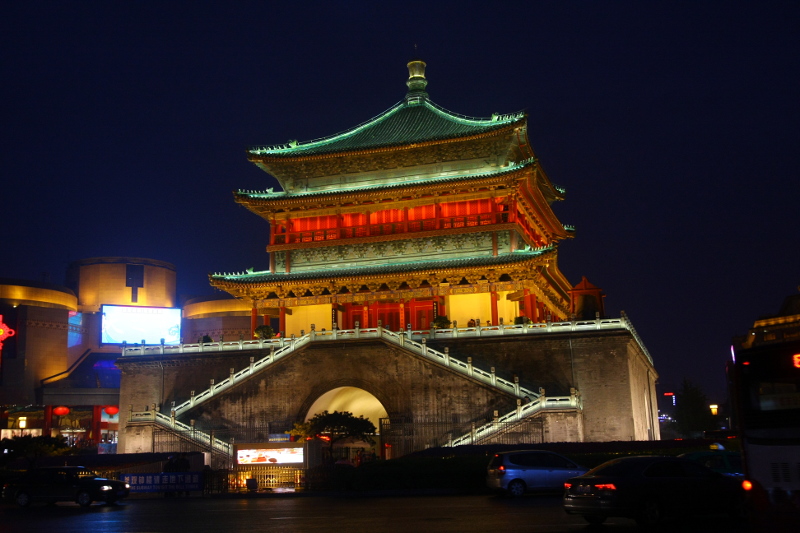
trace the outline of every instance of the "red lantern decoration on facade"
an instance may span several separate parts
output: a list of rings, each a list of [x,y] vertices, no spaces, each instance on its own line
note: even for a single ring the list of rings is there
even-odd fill
[[[106,414],[110,415],[108,416],[113,416],[119,413],[119,408],[116,406],[106,406],[104,410]]]
[[[62,416],[66,415],[70,413],[70,409],[68,407],[62,406],[58,406],[53,409],[53,414],[60,416]]]

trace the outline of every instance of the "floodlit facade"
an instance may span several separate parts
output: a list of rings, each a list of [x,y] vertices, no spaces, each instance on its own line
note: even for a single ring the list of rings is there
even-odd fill
[[[566,195],[544,172],[528,140],[526,115],[518,112],[475,119],[438,107],[428,96],[424,61],[411,61],[405,98],[380,115],[345,131],[318,140],[249,148],[248,160],[277,179],[281,190],[235,191],[233,199],[269,224],[269,270],[210,274],[210,284],[236,298],[219,303],[199,301],[185,316],[215,332],[208,343],[126,348],[117,364],[124,370],[119,402],[130,407],[121,413],[120,445],[127,453],[192,446],[212,452],[223,463],[233,461],[235,442],[265,442],[284,437],[293,424],[324,410],[344,410],[374,418],[380,438],[375,452],[387,458],[427,447],[482,443],[525,444],[564,441],[649,440],[659,439],[653,360],[626,317],[606,318],[602,290],[584,278],[573,287],[558,268],[558,243],[573,237],[574,229],[561,223],[551,208]],[[251,334],[262,324],[271,325],[278,337],[253,339]]]

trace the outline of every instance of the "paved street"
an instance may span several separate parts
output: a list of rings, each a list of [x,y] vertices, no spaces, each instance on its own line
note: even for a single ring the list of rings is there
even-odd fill
[[[105,532],[110,533],[184,533],[259,532],[398,533],[432,532],[441,533],[492,532],[567,532],[590,531],[626,532],[639,530],[631,519],[610,519],[601,529],[591,528],[579,517],[568,516],[562,510],[558,496],[527,496],[516,500],[486,495],[454,496],[363,497],[340,497],[284,495],[234,498],[132,499],[120,504],[109,506],[96,504],[87,510],[72,504],[36,505],[23,509],[4,504],[0,513],[0,532],[49,531],[63,533]],[[729,533],[748,531],[742,525],[720,516],[667,522],[658,530],[669,531],[713,533],[720,530]]]

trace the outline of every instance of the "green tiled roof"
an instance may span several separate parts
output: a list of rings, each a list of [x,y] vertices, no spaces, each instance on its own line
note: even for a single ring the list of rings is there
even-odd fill
[[[274,273],[269,271],[221,274],[217,273],[210,275],[211,279],[233,283],[249,284],[258,283],[271,284],[319,278],[335,278],[389,274],[419,271],[471,267],[485,267],[498,266],[523,262],[549,253],[555,250],[555,246],[549,246],[530,250],[518,251],[495,257],[494,256],[441,260],[421,261],[405,263],[396,263],[379,266],[355,267],[339,269],[308,271],[293,273]]]
[[[503,167],[499,167],[489,172],[461,174],[434,178],[426,178],[404,181],[398,181],[390,183],[371,184],[362,186],[343,187],[339,185],[335,188],[295,192],[291,193],[284,191],[275,191],[271,188],[262,191],[246,190],[241,189],[236,192],[236,196],[242,196],[254,199],[265,199],[276,200],[288,198],[337,194],[351,194],[355,192],[373,190],[386,190],[419,185],[432,185],[457,181],[463,181],[505,175],[536,163],[536,158],[529,158]],[[563,193],[563,189],[558,190]]]
[[[311,141],[302,142],[292,141],[284,145],[251,147],[248,152],[255,156],[266,156],[275,158],[288,157],[298,157],[393,146],[400,146],[425,142],[471,136],[497,130],[524,119],[526,114],[522,112],[503,115],[495,115],[489,118],[477,118],[462,116],[447,110],[433,103],[425,96],[413,97],[413,93],[409,93],[409,97],[372,119],[346,131],[327,137]]]

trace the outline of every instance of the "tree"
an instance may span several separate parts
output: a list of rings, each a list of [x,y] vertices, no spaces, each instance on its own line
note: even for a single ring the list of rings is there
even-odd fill
[[[270,339],[274,337],[275,333],[273,329],[270,325],[261,325],[256,327],[254,331],[254,337],[258,339]]]
[[[434,327],[437,329],[447,329],[451,327],[452,321],[448,319],[447,315],[441,316],[443,315],[438,315],[433,321]]]
[[[294,428],[290,431],[291,435],[303,438],[320,438],[327,441],[330,457],[332,458],[335,444],[343,442],[351,442],[364,441],[374,445],[373,435],[377,432],[374,423],[362,416],[356,417],[350,412],[345,411],[341,412],[337,411],[331,413],[326,410],[317,414],[306,422],[294,424]]]
[[[678,431],[686,438],[696,438],[702,436],[703,431],[715,429],[715,421],[709,407],[709,401],[704,392],[685,377],[680,389],[676,395],[675,418]]]

